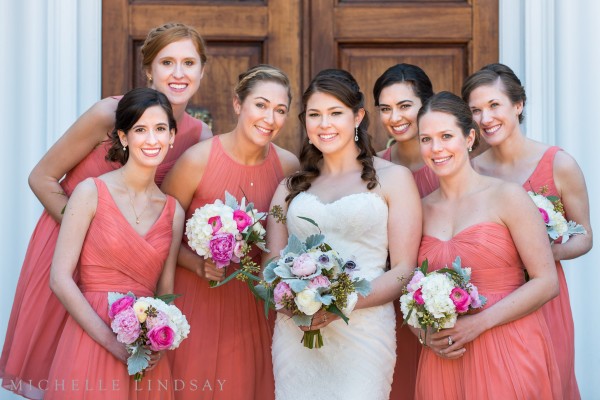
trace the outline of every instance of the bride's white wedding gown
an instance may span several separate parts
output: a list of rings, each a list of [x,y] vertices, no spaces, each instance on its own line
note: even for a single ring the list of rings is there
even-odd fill
[[[348,326],[341,320],[336,320],[321,330],[325,346],[319,349],[306,349],[301,342],[303,333],[289,317],[279,313],[275,326],[272,351],[277,400],[301,399],[311,399],[376,400],[389,398],[396,355],[395,326],[395,315],[392,302],[384,305],[355,311],[351,314]],[[332,203],[323,203],[313,194],[302,192],[294,198],[289,207],[287,217],[288,232],[303,240],[310,234],[318,233],[318,228],[297,216],[308,217],[317,222],[327,241],[345,259],[353,255],[359,269],[358,276],[372,280],[384,273],[388,251],[387,228],[388,209],[386,203],[378,194],[367,192],[348,195]]]

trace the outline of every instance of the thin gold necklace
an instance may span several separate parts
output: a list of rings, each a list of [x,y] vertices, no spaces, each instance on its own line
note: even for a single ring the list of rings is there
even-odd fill
[[[148,199],[147,192],[152,182],[151,182],[147,186],[144,192],[147,198],[147,200],[146,204],[143,209],[138,216],[134,204],[133,199],[129,190],[129,188],[125,183],[125,179],[122,171],[121,169],[121,173],[124,185],[128,194],[129,200],[133,211],[136,218],[135,220],[136,224],[140,224],[140,219],[148,207],[149,203],[150,205],[150,200]]]

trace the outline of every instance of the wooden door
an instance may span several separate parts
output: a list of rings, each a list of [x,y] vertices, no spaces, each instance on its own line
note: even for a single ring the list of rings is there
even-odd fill
[[[371,130],[376,149],[382,149],[387,139],[387,134],[378,122],[372,95],[372,87],[377,77],[392,64],[404,62],[420,65],[432,79],[435,91],[449,90],[459,94],[464,78],[482,66],[498,60],[498,0],[379,0],[250,0],[103,0],[103,96],[121,93],[135,86],[143,86],[145,82],[140,66],[139,49],[148,31],[153,27],[169,21],[179,21],[196,27],[207,42],[209,62],[199,93],[191,100],[193,106],[206,108],[212,116],[214,133],[229,131],[235,125],[235,115],[232,110],[232,91],[239,73],[256,63],[268,63],[281,68],[288,74],[293,86],[293,105],[286,125],[276,142],[298,154],[303,133],[297,118],[301,93],[315,73],[326,68],[343,68],[349,70],[357,79],[366,96],[367,108],[372,116]]]

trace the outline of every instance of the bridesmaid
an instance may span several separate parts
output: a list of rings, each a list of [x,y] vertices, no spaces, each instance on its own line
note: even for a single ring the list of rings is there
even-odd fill
[[[524,136],[519,125],[523,120],[523,111],[526,99],[525,91],[518,78],[509,67],[501,64],[491,64],[469,77],[465,82],[462,89],[462,97],[469,104],[475,120],[479,125],[484,139],[490,145],[490,149],[473,159],[473,166],[480,173],[520,184],[528,191],[540,192],[543,186],[548,189],[547,195],[558,196],[563,203],[567,219],[575,221],[585,227],[588,234],[573,236],[564,244],[555,241],[552,247],[560,288],[559,296],[545,305],[542,309],[550,329],[553,345],[560,370],[563,387],[563,394],[566,399],[579,399],[580,395],[575,375],[574,360],[574,324],[570,305],[568,287],[560,261],[576,258],[588,252],[592,247],[592,231],[590,220],[589,202],[585,180],[581,170],[574,158],[558,147],[537,142]]]
[[[175,139],[176,123],[167,96],[153,89],[139,88],[127,93],[119,102],[108,156],[109,160],[125,164],[122,168],[82,182],[75,188],[65,210],[50,273],[50,287],[70,314],[61,336],[50,371],[45,399],[169,399],[174,395],[168,361],[160,361],[160,352],[152,357],[151,366],[139,385],[128,375],[126,363],[128,353],[124,345],[118,342],[110,327],[107,292],[112,291],[126,293],[130,291],[139,297],[172,293],[176,260],[183,230],[184,212],[175,199],[162,193],[154,181],[157,170]],[[81,275],[78,283],[72,277],[77,266]]]
[[[559,293],[558,282],[544,225],[534,204],[518,185],[482,175],[473,170],[469,161],[469,150],[476,146],[478,130],[468,106],[457,96],[448,92],[442,92],[433,96],[419,112],[418,119],[421,152],[426,163],[439,177],[441,187],[423,200],[423,236],[419,253],[419,263],[427,259],[432,270],[450,265],[460,255],[463,266],[472,268],[472,282],[488,300],[482,311],[459,317],[454,327],[427,334],[417,374],[416,399],[562,399],[558,369],[550,341],[549,331],[539,307]],[[527,271],[531,279],[525,283],[523,268]],[[414,329],[416,335],[422,336],[421,330]]]
[[[395,65],[387,69],[376,81],[373,90],[375,106],[379,108],[380,121],[395,141],[393,145],[377,154],[381,158],[409,168],[413,174],[421,197],[425,197],[439,186],[438,178],[423,161],[419,149],[418,131],[416,117],[421,107],[433,94],[432,83],[424,71],[418,66],[403,63]]]
[[[106,140],[115,123],[115,112],[120,97],[109,97],[98,102],[79,118],[53,146],[34,168],[29,178],[30,186],[44,207],[44,211],[31,238],[19,278],[0,362],[0,376],[4,388],[30,398],[39,399],[44,394],[37,386],[46,379],[62,327],[66,319],[66,312],[48,287],[49,271],[64,207],[75,186],[88,177],[96,177],[121,166],[105,159],[110,142]],[[157,170],[155,179],[158,185],[180,155],[193,144],[212,136],[209,127],[185,113],[187,103],[199,88],[206,60],[205,45],[199,34],[191,27],[182,24],[170,23],[158,27],[150,31],[142,48],[142,65],[148,79],[149,86],[165,94],[171,103],[178,126],[177,141]]]
[[[438,178],[429,167],[425,164],[420,152],[417,123],[417,114],[421,107],[433,94],[432,83],[424,71],[418,66],[403,63],[395,65],[387,69],[376,81],[373,90],[375,104],[379,109],[380,121],[395,141],[393,145],[377,154],[381,158],[406,167],[411,170],[421,197],[425,197],[439,186]],[[406,399],[413,400],[417,368],[421,347],[417,340],[408,327],[403,325],[402,315],[399,311],[399,305],[396,300],[396,328],[397,356],[390,398],[395,400]]]
[[[193,333],[170,357],[174,379],[180,384],[175,396],[179,399],[269,399],[275,397],[271,356],[271,342],[274,318],[265,319],[263,304],[258,304],[244,282],[234,280],[221,287],[209,288],[208,280],[224,280],[224,269],[217,269],[210,260],[205,260],[190,249],[184,241],[179,254],[175,282],[175,293],[184,295],[176,303],[188,318]],[[177,198],[186,211],[186,218],[190,217],[196,209],[224,197],[226,190],[239,200],[244,195],[262,212],[268,211],[272,196],[279,182],[286,176],[299,168],[298,160],[293,154],[272,144],[287,118],[291,100],[290,84],[286,75],[278,69],[268,65],[258,65],[241,74],[235,89],[233,106],[238,119],[236,127],[232,131],[191,147],[178,161],[163,183],[163,190]]]

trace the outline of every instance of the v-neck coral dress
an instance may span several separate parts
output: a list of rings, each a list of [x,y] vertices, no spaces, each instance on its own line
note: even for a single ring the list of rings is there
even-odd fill
[[[264,304],[255,298],[246,284],[235,279],[218,288],[210,288],[207,280],[182,267],[177,267],[174,292],[183,295],[174,302],[188,318],[192,332],[176,351],[169,353],[173,375],[179,386],[175,393],[177,399],[202,400],[206,399],[255,400],[268,400],[274,398],[274,384],[271,347],[275,317],[273,312],[267,320],[264,311]],[[212,139],[212,146],[206,169],[186,213],[186,218],[190,218],[195,210],[218,199],[224,200],[226,190],[239,200],[244,196],[261,212],[267,212],[275,190],[284,177],[282,168],[275,147],[271,144],[266,158],[261,164],[248,166],[240,164],[227,154],[218,136]],[[184,235],[184,246],[188,242]],[[255,260],[260,262],[259,254]]]
[[[431,400],[510,399],[528,400],[535,399],[562,399],[561,382],[547,324],[542,311],[538,309],[528,315],[486,331],[465,346],[466,351],[462,357],[451,360],[440,357],[428,347],[423,348],[418,369],[415,399]],[[525,283],[523,265],[509,231],[504,225],[487,221],[468,227],[447,241],[424,235],[422,239],[418,258],[419,264],[426,258],[432,271],[450,265],[457,256],[461,256],[462,266],[472,268],[472,282],[487,299],[485,308],[489,308]]]
[[[49,288],[49,273],[60,225],[44,210],[31,237],[19,277],[0,361],[0,376],[4,388],[31,399],[41,399],[44,392],[38,386],[44,386],[59,338],[67,316],[67,312]],[[121,166],[117,163],[110,163],[104,159],[109,148],[108,141],[100,144],[66,175],[60,183],[66,195],[70,196],[76,185],[88,177],[97,177]],[[188,148],[199,141],[208,138],[203,135],[201,122],[186,114],[179,124],[174,145],[158,168],[155,178],[156,183],[160,186],[164,177],[181,154]]]
[[[126,293],[130,291],[137,296],[153,296],[171,245],[173,221],[176,204],[175,198],[169,196],[159,218],[144,236],[139,235],[121,213],[102,179],[94,178],[98,193],[97,209],[83,244],[79,264],[80,277],[78,285],[86,299],[99,316],[109,325],[107,292]],[[127,372],[127,366],[89,336],[70,315],[62,332],[50,371],[45,399],[127,400],[144,399],[154,399],[167,400],[173,398],[173,385],[168,361],[164,358],[160,360],[154,369],[146,373],[142,381],[137,384]]]
[[[570,303],[568,287],[563,268],[560,261],[556,261],[556,265],[559,282],[560,292],[558,296],[547,303],[541,308],[546,319],[550,332],[553,347],[556,355],[561,377],[564,399],[576,400],[581,398],[576,380],[575,373],[574,323]],[[556,146],[552,146],[545,152],[531,176],[523,185],[525,190],[540,193],[542,187],[547,187],[546,195],[559,196],[553,177],[553,164],[556,153],[562,149]],[[568,220],[568,210],[565,210],[567,214]]]
[[[420,355],[421,345],[414,334],[410,331],[409,327],[403,324],[404,320],[400,311],[399,300],[394,301],[396,313],[396,332],[397,350],[396,365],[394,371],[390,400],[413,400],[418,363]],[[418,170],[412,172],[416,184],[421,198],[428,195],[439,187],[439,181],[435,173],[426,165]],[[391,146],[383,153],[382,158],[391,162]]]

